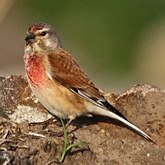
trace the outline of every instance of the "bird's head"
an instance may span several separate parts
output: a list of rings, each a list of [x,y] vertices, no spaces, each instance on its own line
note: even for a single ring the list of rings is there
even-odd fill
[[[25,47],[25,51],[31,52],[35,52],[56,51],[60,46],[61,48],[61,44],[57,34],[53,28],[53,27],[45,23],[35,23],[30,26],[27,31],[27,35],[25,39],[26,43]]]

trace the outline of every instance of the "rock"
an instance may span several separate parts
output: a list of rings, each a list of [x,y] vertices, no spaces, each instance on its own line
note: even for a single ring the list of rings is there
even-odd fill
[[[147,141],[136,134],[109,119],[108,120],[101,117],[83,118],[85,117],[78,118],[75,122],[77,126],[83,126],[73,132],[76,139],[88,142],[90,150],[86,150],[82,152],[73,152],[69,155],[67,155],[63,164],[82,165],[88,164],[89,165],[96,165],[119,164],[123,165],[142,164],[154,164],[165,165],[165,91],[149,85],[140,84],[120,94],[113,94],[105,93],[106,98],[130,121],[150,135],[156,144]],[[61,130],[61,127],[57,126],[54,119],[52,117],[38,101],[32,93],[25,78],[22,76],[12,76],[4,78],[0,77],[0,154],[0,162],[4,162],[7,161],[14,164],[45,164],[53,160],[57,160],[61,153],[63,145],[63,137],[57,137],[57,132]],[[71,133],[68,138],[72,141],[74,139]]]
[[[9,76],[11,77],[4,78],[0,77],[0,99],[1,103],[0,107],[1,111],[0,112],[0,116],[11,119],[13,121],[17,123],[25,122],[26,121],[30,123],[42,122],[47,120],[51,118],[52,117],[42,106],[34,96],[31,91],[29,87],[27,82],[23,76]]]

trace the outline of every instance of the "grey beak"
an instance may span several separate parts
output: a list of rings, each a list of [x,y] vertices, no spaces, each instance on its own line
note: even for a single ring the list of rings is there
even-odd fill
[[[29,35],[28,33],[25,39],[26,42],[29,42],[34,40],[35,39],[35,35],[33,33],[29,33]]]

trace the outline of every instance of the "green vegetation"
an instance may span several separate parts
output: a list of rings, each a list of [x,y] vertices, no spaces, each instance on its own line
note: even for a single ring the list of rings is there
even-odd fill
[[[69,151],[71,151],[72,148],[78,148],[76,147],[84,149],[88,149],[88,147],[87,143],[86,143],[82,141],[78,141],[70,144],[68,141],[68,137],[66,128],[64,123],[62,119],[60,118],[62,124],[64,136],[64,143],[63,150],[61,156],[59,160],[59,162],[63,162],[65,158],[65,157]]]

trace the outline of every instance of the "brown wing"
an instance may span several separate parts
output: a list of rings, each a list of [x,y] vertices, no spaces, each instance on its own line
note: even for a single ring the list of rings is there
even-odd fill
[[[51,73],[52,77],[66,87],[74,90],[78,89],[79,90],[85,94],[97,99],[102,99],[103,97],[101,93],[99,91],[94,85],[87,77],[87,75],[83,72],[79,66],[69,53],[62,49],[55,53],[49,53],[48,55],[48,59],[52,67],[51,68]]]
[[[107,101],[102,94],[94,85],[88,78],[87,76],[68,52],[62,49],[59,49],[59,51],[55,53],[49,53],[48,56],[48,61],[50,62],[51,66],[50,70],[50,74],[52,77],[54,79],[69,89],[82,97],[87,100],[98,106],[103,107],[101,108],[107,109],[124,118],[125,118],[119,111],[110,104]]]

